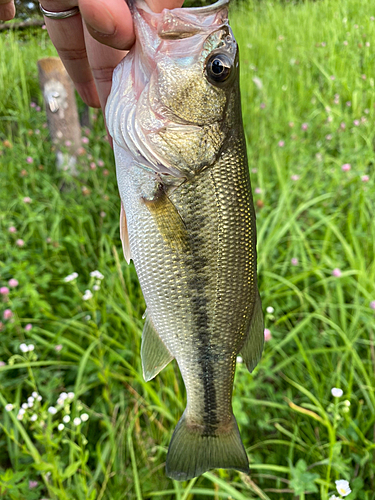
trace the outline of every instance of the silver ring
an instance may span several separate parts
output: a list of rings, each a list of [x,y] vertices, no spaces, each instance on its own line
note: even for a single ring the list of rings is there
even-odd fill
[[[39,6],[40,10],[45,17],[53,19],[63,19],[71,17],[76,15],[80,12],[78,7],[75,7],[71,9],[65,11],[57,12],[49,11],[43,8],[41,4],[39,2]]]

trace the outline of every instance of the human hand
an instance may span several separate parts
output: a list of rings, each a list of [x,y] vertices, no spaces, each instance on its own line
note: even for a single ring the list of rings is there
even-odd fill
[[[111,88],[112,74],[114,69],[134,43],[134,32],[131,14],[125,0],[41,0],[42,7],[48,11],[59,12],[79,7],[79,14],[63,19],[52,19],[45,16],[45,23],[50,37],[79,94],[88,105],[94,107],[104,107]],[[154,12],[160,12],[165,8],[171,9],[182,6],[183,0],[145,0]],[[14,2],[7,0],[0,0],[0,19],[8,20],[14,17]]]
[[[15,16],[15,8],[14,1],[12,0],[0,0],[0,20],[5,21],[7,21],[11,19]]]
[[[81,14],[65,19],[50,19],[45,17],[46,26],[51,39],[57,50],[59,55],[83,100],[91,107],[104,107],[111,88],[113,70],[123,58],[125,54],[124,50],[130,49],[134,42],[134,32],[131,14],[125,0],[42,0],[41,3],[44,8],[50,11],[63,11],[78,6]],[[160,12],[165,8],[172,8],[181,6],[184,0],[146,0],[150,8],[156,12]]]

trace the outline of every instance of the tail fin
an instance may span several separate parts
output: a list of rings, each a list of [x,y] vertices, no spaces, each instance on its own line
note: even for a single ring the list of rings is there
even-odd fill
[[[234,415],[232,415],[232,421],[230,427],[227,432],[223,432],[212,435],[205,434],[202,428],[197,429],[197,426],[190,426],[184,413],[177,425],[171,440],[168,452],[166,464],[166,475],[171,478],[180,481],[187,480],[200,475],[208,470],[215,468],[234,469],[247,473],[249,472],[248,459],[242,442]]]

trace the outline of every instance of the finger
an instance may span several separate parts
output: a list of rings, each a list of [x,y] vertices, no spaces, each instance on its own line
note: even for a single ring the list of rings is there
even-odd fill
[[[79,0],[79,7],[83,18],[89,32],[93,38],[104,44],[120,50],[127,50],[134,44],[134,32],[131,14],[125,0]]]
[[[82,16],[85,22],[85,35],[88,58],[95,81],[103,111],[111,88],[113,70],[126,54],[123,50],[117,50],[111,49],[108,45],[121,49],[126,49],[130,48],[134,41],[134,35],[133,24],[128,6],[124,0],[79,0],[79,5]],[[174,8],[182,5],[183,0],[147,0],[149,4],[153,1],[159,1],[158,7],[160,11],[164,8]],[[120,18],[120,22],[116,21]]]
[[[85,26],[85,35],[87,55],[95,82],[102,109],[104,110],[107,99],[111,89],[113,70],[126,55],[126,51],[121,51],[108,46],[101,43],[92,37],[88,30],[88,26]]]
[[[79,14],[65,19],[52,19],[45,17],[45,23],[50,37],[64,65],[73,81],[76,88],[85,103],[93,107],[100,107],[100,103],[94,80],[87,56],[81,16]],[[76,6],[76,2],[63,0],[48,1],[43,1],[43,8],[56,12],[64,11]]]
[[[3,21],[7,21],[13,19],[15,15],[15,6],[13,0],[9,1],[10,0],[0,0],[0,19]]]

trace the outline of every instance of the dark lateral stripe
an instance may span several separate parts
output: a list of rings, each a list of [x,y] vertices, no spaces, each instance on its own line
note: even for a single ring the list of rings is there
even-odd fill
[[[214,366],[210,341],[211,336],[209,331],[208,302],[206,295],[208,280],[205,271],[207,268],[207,260],[201,253],[204,241],[201,234],[197,231],[193,233],[190,242],[192,253],[186,256],[186,266],[188,269],[188,286],[191,297],[191,305],[192,309],[193,323],[196,327],[195,333],[197,341],[199,364],[200,370],[199,375],[203,388],[204,414],[204,421],[205,425],[204,434],[208,435],[212,435],[214,429],[219,422],[217,415],[217,409],[216,392],[213,378],[214,372]],[[204,222],[197,212],[194,213],[194,223],[195,227],[204,227]]]

